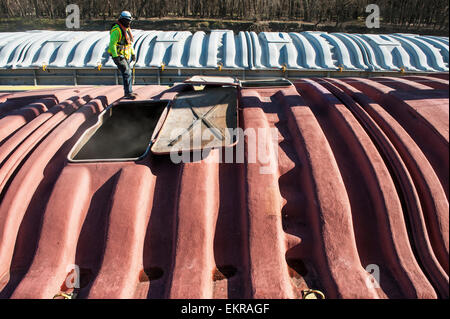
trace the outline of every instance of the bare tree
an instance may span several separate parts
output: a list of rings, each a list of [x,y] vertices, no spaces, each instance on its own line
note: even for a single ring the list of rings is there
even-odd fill
[[[347,21],[354,21],[365,16],[365,8],[370,0],[169,0],[77,0],[0,0],[0,16],[8,17],[65,18],[65,6],[70,3],[77,3],[80,7],[82,15],[89,19],[112,19],[118,15],[120,11],[127,9],[139,18],[170,17],[211,18],[249,20],[259,21],[264,20],[290,20],[310,22],[317,24],[322,23],[334,23],[336,27]],[[383,23],[408,29],[419,29],[426,26],[439,30],[448,30],[449,6],[447,0],[377,0],[376,3],[380,6]]]

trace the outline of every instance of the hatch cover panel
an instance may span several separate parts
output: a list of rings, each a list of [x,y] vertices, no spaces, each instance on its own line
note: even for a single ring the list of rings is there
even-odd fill
[[[238,86],[239,82],[236,78],[232,77],[222,76],[206,76],[196,75],[185,80],[184,82],[187,83],[195,85],[225,85]]]
[[[167,154],[172,152],[191,151],[196,151],[205,149],[234,146],[237,142],[237,137],[229,133],[237,128],[238,124],[237,105],[237,89],[233,87],[221,87],[219,88],[207,88],[201,91],[183,93],[177,96],[170,110],[166,120],[154,143],[151,148],[152,152],[156,154]]]

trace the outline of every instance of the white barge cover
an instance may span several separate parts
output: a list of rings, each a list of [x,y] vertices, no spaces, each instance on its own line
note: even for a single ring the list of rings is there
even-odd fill
[[[449,38],[408,34],[391,34],[387,35],[311,32],[288,33],[282,32],[240,32],[236,34],[229,30],[216,30],[206,33],[201,31],[193,33],[186,31],[152,31],[134,30],[137,69],[218,69],[229,70],[275,70],[273,69],[320,71],[370,71],[441,72],[449,72]],[[70,69],[103,68],[115,68],[114,64],[107,52],[110,32],[104,31],[29,31],[25,32],[0,32],[0,69],[23,69],[54,68]]]

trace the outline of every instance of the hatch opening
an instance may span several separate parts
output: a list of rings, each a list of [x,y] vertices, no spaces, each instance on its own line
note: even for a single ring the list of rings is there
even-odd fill
[[[69,160],[73,162],[98,161],[116,161],[137,160],[144,157],[148,152],[152,140],[161,126],[167,112],[169,101],[155,101],[145,100],[143,101],[122,101],[109,107],[99,115],[98,123],[86,131],[69,154]]]

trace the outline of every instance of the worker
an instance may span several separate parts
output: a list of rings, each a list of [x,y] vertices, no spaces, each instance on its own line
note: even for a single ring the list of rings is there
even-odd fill
[[[133,46],[133,36],[130,27],[132,19],[131,13],[127,11],[123,11],[120,15],[116,23],[113,24],[110,33],[110,40],[108,52],[112,57],[114,62],[117,66],[121,73],[123,78],[124,93],[125,99],[135,99],[136,97],[132,90],[132,69],[130,66],[130,62],[135,62],[136,58]]]

